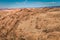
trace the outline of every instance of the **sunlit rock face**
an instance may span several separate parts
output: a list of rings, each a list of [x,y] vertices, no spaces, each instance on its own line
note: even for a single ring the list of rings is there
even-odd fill
[[[0,10],[0,40],[60,40],[60,8],[25,8],[21,9],[6,9]]]

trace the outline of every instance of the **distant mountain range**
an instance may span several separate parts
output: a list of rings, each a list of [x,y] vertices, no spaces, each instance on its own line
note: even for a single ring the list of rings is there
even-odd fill
[[[48,8],[60,8],[60,6],[48,6]]]
[[[46,7],[32,7],[35,8],[60,8],[60,6],[48,6]],[[6,10],[9,9],[7,10],[14,9],[22,9],[20,8],[0,8],[0,10]]]

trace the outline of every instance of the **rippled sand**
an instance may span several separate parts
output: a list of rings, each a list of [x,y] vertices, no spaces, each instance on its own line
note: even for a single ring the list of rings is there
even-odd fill
[[[0,10],[0,40],[60,40],[60,8],[25,8],[21,9],[10,9]]]

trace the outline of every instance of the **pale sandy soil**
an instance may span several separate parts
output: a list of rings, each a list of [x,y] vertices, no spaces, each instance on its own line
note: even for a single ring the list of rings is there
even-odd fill
[[[9,9],[4,10],[0,10],[0,40],[60,40],[60,8],[25,8],[23,9],[13,9],[7,10]]]

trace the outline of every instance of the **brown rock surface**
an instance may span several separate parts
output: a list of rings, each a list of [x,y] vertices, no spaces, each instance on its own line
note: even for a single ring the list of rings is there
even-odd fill
[[[60,8],[24,8],[22,9],[13,9],[7,10],[9,9],[5,10],[0,10],[0,40],[60,40]]]

